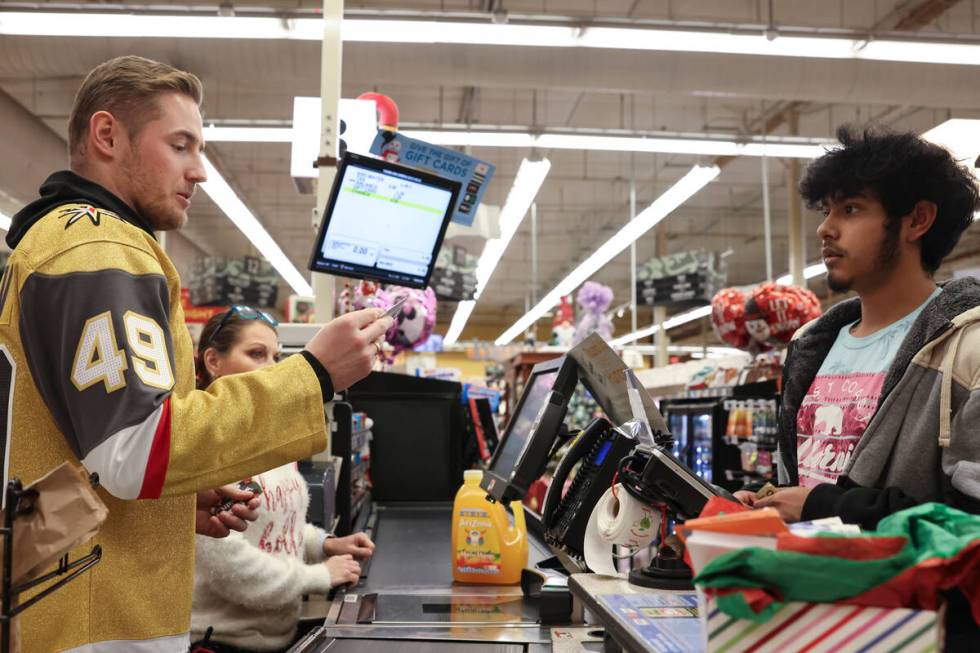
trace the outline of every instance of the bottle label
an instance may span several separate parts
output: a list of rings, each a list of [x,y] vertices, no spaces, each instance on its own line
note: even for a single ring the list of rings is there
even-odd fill
[[[457,549],[454,553],[454,564],[457,572],[468,574],[493,575],[501,573],[501,555],[498,536],[493,526],[493,522],[487,512],[480,510],[462,509],[459,516],[457,539]]]

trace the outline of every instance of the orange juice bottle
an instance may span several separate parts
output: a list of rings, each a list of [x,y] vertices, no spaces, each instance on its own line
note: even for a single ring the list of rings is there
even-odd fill
[[[487,501],[485,491],[480,486],[482,470],[466,470],[464,474],[464,483],[458,491],[454,501],[452,531],[453,577],[458,582],[493,584],[515,584],[520,581],[521,571],[527,565],[528,551],[528,540],[523,505],[518,502],[514,502],[514,524],[510,523],[505,506]]]

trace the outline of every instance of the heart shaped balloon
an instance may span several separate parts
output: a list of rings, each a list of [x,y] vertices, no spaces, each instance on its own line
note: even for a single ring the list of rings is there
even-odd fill
[[[745,328],[754,341],[779,347],[786,346],[800,327],[818,317],[822,314],[820,302],[814,293],[806,288],[772,283],[763,283],[752,290],[745,304],[744,315]]]
[[[721,341],[733,347],[741,349],[747,349],[752,340],[745,326],[745,307],[746,299],[744,293],[739,288],[727,288],[717,292],[712,299],[711,303],[712,309],[711,318],[715,333]]]

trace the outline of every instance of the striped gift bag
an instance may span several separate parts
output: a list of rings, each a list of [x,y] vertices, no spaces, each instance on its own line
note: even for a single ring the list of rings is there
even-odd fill
[[[787,602],[763,624],[728,616],[718,608],[716,601],[699,592],[702,606],[700,612],[705,622],[706,650],[710,653],[929,653],[940,650],[941,612],[936,611],[798,602]]]

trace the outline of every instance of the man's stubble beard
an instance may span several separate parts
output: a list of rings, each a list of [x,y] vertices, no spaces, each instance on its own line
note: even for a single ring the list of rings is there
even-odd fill
[[[885,228],[885,235],[880,244],[870,276],[885,278],[897,267],[899,259],[899,240],[901,222],[896,222],[899,229],[895,229],[892,224],[887,224]],[[828,287],[834,292],[843,293],[852,291],[856,278],[836,280],[832,272],[828,271],[826,279]]]
[[[132,200],[136,211],[150,226],[155,231],[167,231],[180,229],[186,221],[186,215],[183,211],[177,212],[168,207],[167,197],[155,197],[153,187],[149,182],[147,177],[142,171],[141,160],[134,144],[131,148],[124,165],[126,170],[130,171],[133,187]]]

